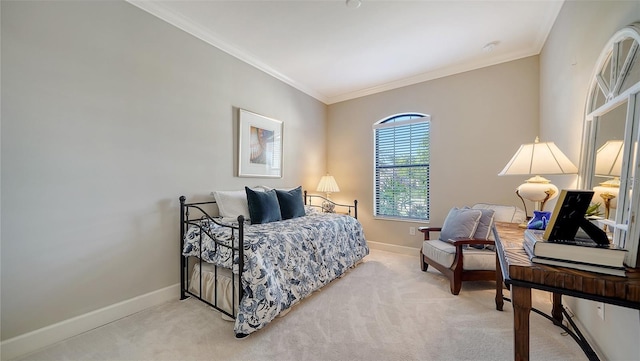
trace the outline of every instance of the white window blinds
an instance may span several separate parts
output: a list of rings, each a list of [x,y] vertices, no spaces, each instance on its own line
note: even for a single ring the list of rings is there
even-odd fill
[[[374,212],[375,216],[383,217],[429,220],[429,164],[430,160],[429,139],[430,117],[419,114],[401,114],[382,121],[374,125],[375,169],[375,189]]]

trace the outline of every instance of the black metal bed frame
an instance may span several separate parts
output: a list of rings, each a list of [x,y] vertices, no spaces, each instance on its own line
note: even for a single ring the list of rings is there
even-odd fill
[[[236,318],[236,307],[244,295],[244,288],[241,275],[244,268],[244,228],[245,218],[241,215],[237,218],[238,226],[221,223],[216,217],[211,216],[201,207],[215,204],[216,200],[202,202],[186,203],[186,197],[181,195],[180,199],[180,300],[193,297],[221,312],[225,315],[234,319]],[[184,238],[190,226],[196,226],[200,228],[199,245],[200,252],[203,252],[202,243],[203,232],[215,242],[216,246],[231,249],[233,260],[238,254],[238,268],[239,272],[238,276],[231,269],[232,306],[231,313],[218,306],[218,290],[217,283],[219,266],[214,265],[214,285],[213,303],[202,297],[202,266],[204,262],[201,257],[197,257],[199,266],[199,290],[198,294],[189,291],[188,287],[189,281],[189,256],[183,256]],[[223,227],[231,228],[230,245],[222,243],[210,234],[206,228],[202,227],[201,221],[204,218]],[[313,204],[313,200],[320,199],[324,202],[329,202],[335,206],[347,208],[347,215],[353,215],[357,220],[357,199],[353,205],[341,204],[336,203],[320,195],[308,194],[304,190],[304,204],[322,209],[322,205]],[[236,299],[236,276],[238,280],[238,299]],[[197,212],[197,217],[192,218],[191,211]]]
[[[323,204],[327,202],[335,206],[343,207],[347,208],[347,214],[352,216],[352,209],[353,211],[353,217],[357,219],[358,217],[358,211],[357,207],[359,202],[355,199],[353,205],[343,204],[339,204],[323,196],[314,194],[308,194],[306,190],[304,192],[304,204],[309,206],[318,208],[323,209]],[[313,204],[314,199],[322,199],[321,204]]]
[[[180,299],[183,300],[189,297],[193,297],[203,302],[226,315],[235,319],[236,305],[239,300],[241,300],[244,294],[244,289],[241,284],[238,290],[238,300],[235,299],[236,295],[236,275],[232,270],[231,274],[232,282],[232,309],[230,313],[218,306],[218,290],[217,283],[219,266],[214,265],[214,287],[213,304],[202,297],[202,266],[204,262],[201,257],[197,257],[198,259],[200,276],[199,279],[199,291],[197,295],[188,290],[188,285],[189,267],[188,256],[183,256],[184,242],[184,237],[190,226],[196,226],[200,228],[199,243],[200,252],[203,252],[202,243],[202,236],[204,232],[207,235],[215,242],[218,247],[230,248],[232,252],[232,261],[237,251],[238,257],[238,270],[244,270],[244,216],[241,215],[237,217],[238,222],[237,226],[224,224],[218,221],[207,213],[201,206],[215,204],[216,200],[212,201],[192,203],[186,203],[186,197],[182,195],[179,199],[181,208],[180,213],[180,277],[181,290]],[[231,246],[230,246],[219,241],[209,233],[207,229],[203,228],[200,221],[204,215],[208,220],[224,227],[231,228]],[[197,210],[202,216],[195,218],[190,218],[190,210]],[[236,240],[237,238],[237,246],[234,246]],[[241,280],[240,274],[238,276],[239,280]]]

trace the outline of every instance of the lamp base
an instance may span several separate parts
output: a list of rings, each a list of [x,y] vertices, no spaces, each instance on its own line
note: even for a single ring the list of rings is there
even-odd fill
[[[593,188],[594,194],[594,199],[596,200],[603,199],[606,207],[607,203],[610,209],[617,209],[617,199],[619,192],[619,187],[615,186],[616,185],[611,185],[605,182]]]
[[[603,199],[605,208],[605,219],[608,220],[610,216],[611,205],[614,200],[616,199],[616,195],[614,195],[610,193],[601,193],[600,196]],[[602,230],[607,231],[607,226],[605,223]]]
[[[516,192],[521,199],[527,199],[535,203],[535,210],[543,211],[547,201],[555,198],[558,194],[558,188],[545,178],[538,176],[529,179],[517,188]]]
[[[334,213],[335,207],[335,206],[332,202],[328,201],[323,201],[322,204],[322,208],[323,212],[328,213]]]

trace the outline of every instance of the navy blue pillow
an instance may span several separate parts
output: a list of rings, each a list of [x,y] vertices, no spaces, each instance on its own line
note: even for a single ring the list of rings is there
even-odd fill
[[[275,190],[271,190],[263,192],[261,191],[255,191],[245,186],[247,197],[250,218],[252,224],[256,224],[267,223],[282,220],[280,208]]]
[[[301,186],[300,186],[292,190],[287,191],[281,190],[276,190],[276,193],[280,208],[282,219],[289,219],[304,216],[305,212]]]

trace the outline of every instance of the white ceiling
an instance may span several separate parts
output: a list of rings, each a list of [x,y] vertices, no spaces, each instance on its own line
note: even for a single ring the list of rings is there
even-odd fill
[[[440,1],[364,0],[359,8],[348,7],[344,0],[232,1],[194,1],[190,0],[164,1],[145,1],[129,0],[129,2],[291,85],[325,103],[330,104],[407,85],[538,54],[539,54],[564,0],[503,0],[499,1],[461,0]],[[495,41],[498,45],[490,52],[483,51],[483,46]]]

